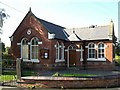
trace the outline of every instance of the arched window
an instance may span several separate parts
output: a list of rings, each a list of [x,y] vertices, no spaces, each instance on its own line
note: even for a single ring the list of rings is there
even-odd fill
[[[95,58],[95,44],[93,43],[89,43],[88,48],[88,57],[91,58]]]
[[[59,60],[59,42],[57,42],[56,47],[56,60]]]
[[[71,50],[76,50],[77,49],[76,45],[73,44],[68,47],[70,51]]]
[[[64,61],[64,44],[62,42],[61,44],[58,42],[57,41],[56,48],[56,61],[59,62],[60,61]]]
[[[35,37],[31,39],[31,59],[38,59],[38,49],[39,51],[38,42],[38,38]]]
[[[104,58],[104,43],[99,43],[98,48],[98,58]]]
[[[28,40],[25,38],[24,37],[21,41],[21,58],[23,59],[27,59],[28,61]]]
[[[61,43],[61,60],[64,60],[64,45],[65,44]]]

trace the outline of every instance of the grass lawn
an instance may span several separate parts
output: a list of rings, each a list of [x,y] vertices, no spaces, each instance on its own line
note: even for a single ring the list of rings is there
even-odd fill
[[[11,71],[5,70],[4,70],[2,74],[1,76],[0,74],[0,82],[7,82],[12,80],[16,80],[17,75],[16,77],[16,71],[13,71],[9,70]]]
[[[16,75],[0,75],[0,82],[8,82],[9,81],[16,80]]]
[[[62,76],[73,77],[77,77],[81,76],[85,77],[94,76],[98,76],[94,74],[79,74],[75,73],[73,74],[62,74]]]
[[[37,74],[35,71],[25,70],[23,72],[22,70],[23,76],[36,76]]]
[[[86,74],[74,73],[67,73],[61,74],[57,72],[51,76],[56,76],[57,78],[57,76],[70,77],[80,77],[80,76],[84,77],[97,76],[96,74]]]

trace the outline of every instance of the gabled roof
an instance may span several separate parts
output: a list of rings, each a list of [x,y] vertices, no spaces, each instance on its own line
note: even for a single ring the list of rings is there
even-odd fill
[[[81,28],[76,28],[66,29],[66,28],[52,23],[44,20],[37,17],[32,13],[31,8],[24,18],[20,24],[17,28],[16,30],[18,29],[27,16],[31,15],[32,16],[36,18],[46,29],[50,34],[55,34],[55,37],[53,38],[59,39],[71,41],[75,41],[88,40],[99,40],[108,39],[110,38],[110,27],[111,29],[110,25],[102,26],[87,27]],[[114,26],[113,22],[112,21],[111,26],[115,27]],[[113,30],[111,30],[112,33],[111,34],[115,34],[113,33],[114,31],[114,27]],[[16,31],[15,31],[12,36],[14,35]],[[73,32],[74,30],[74,34]]]
[[[67,40],[68,34],[64,31],[65,27],[60,26],[52,23],[44,20],[37,17],[32,13],[31,8],[30,9],[26,15],[17,28],[11,37],[14,35],[18,28],[19,26],[20,28],[20,26],[27,16],[30,15],[35,17],[46,29],[50,34],[55,34],[55,37],[53,38],[60,39]]]
[[[97,26],[93,28],[87,27],[81,28],[77,28],[65,29],[66,32],[70,35],[72,35],[73,30],[74,30],[78,37],[82,40],[95,40],[108,39],[109,38],[109,34],[110,26],[108,25],[104,26]]]
[[[74,31],[68,38],[69,41],[80,41],[81,40]]]

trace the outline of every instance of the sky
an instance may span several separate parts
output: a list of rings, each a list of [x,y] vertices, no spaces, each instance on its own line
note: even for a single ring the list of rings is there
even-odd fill
[[[73,28],[88,27],[91,25],[95,25],[100,26],[105,25],[109,25],[111,20],[112,19],[114,23],[115,31],[116,36],[118,37],[118,0],[79,0],[0,0],[0,8],[4,8],[6,11],[10,16],[7,20],[6,18],[3,28],[3,33],[4,34],[0,35],[2,42],[4,42],[6,46],[10,46],[10,41],[9,37],[11,36],[18,26],[25,16],[29,10],[30,6],[31,8],[33,13],[38,17],[47,21],[63,26],[67,28]]]

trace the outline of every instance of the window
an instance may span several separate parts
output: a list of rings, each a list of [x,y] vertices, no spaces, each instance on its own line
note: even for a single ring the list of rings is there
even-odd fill
[[[28,40],[25,38],[23,38],[21,42],[22,43],[21,46],[22,44],[21,49],[21,58],[24,59],[28,59]]]
[[[61,60],[64,60],[64,44],[62,42],[61,47]]]
[[[104,44],[103,43],[99,43],[98,48],[98,58],[104,58]]]
[[[88,57],[91,58],[95,58],[95,44],[94,43],[90,43],[88,46]]]
[[[38,49],[39,51],[38,44],[38,38],[32,38],[31,41],[31,59],[38,59]]]
[[[56,48],[56,58],[58,61],[59,57],[59,43],[57,41]]]
[[[57,42],[56,47],[56,61],[64,61],[64,44],[62,42],[60,46],[59,42]]]

